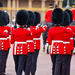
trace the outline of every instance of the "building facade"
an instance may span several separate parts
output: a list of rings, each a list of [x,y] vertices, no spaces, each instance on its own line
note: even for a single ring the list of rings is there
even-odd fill
[[[7,10],[10,16],[11,20],[14,18],[17,10],[26,8],[27,10],[38,11],[41,13],[41,18],[42,16],[41,20],[44,21],[45,12],[46,12],[48,8],[49,10],[49,4],[53,4],[51,5],[56,4],[58,4],[59,7],[62,8],[63,2],[63,0],[1,0],[1,2],[3,5],[3,7],[7,7]]]

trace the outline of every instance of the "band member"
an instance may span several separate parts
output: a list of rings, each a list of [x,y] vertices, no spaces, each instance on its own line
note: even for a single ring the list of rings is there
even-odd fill
[[[6,75],[5,72],[6,68],[6,64],[9,51],[10,46],[9,35],[11,30],[9,26],[8,28],[7,25],[9,22],[8,18],[9,20],[9,15],[4,11],[0,11],[0,75]]]
[[[27,45],[26,40],[27,42],[27,37],[31,35],[30,33],[31,32],[24,28],[24,25],[26,25],[28,18],[28,12],[24,10],[19,10],[16,15],[16,22],[19,26],[19,28],[16,28],[16,29],[12,31],[11,38],[11,44],[13,44],[13,53],[15,65],[15,70],[17,75],[22,75],[22,71],[24,66],[24,61],[26,60],[27,54]]]
[[[68,33],[68,30],[64,27],[61,26],[64,20],[64,17],[62,9],[58,8],[57,8],[53,10],[52,15],[52,22],[55,26],[53,28],[49,29],[48,36],[48,41],[49,45],[51,45],[50,51],[50,55],[56,56],[55,57],[52,62],[53,64],[53,75],[62,75],[63,71],[61,67],[62,63],[63,63],[64,55],[64,54],[68,54],[66,53],[71,54],[71,52],[69,48],[68,50],[67,48],[69,47],[66,46],[69,46],[70,49],[70,45],[69,39],[70,41],[70,37],[71,35],[69,31]]]

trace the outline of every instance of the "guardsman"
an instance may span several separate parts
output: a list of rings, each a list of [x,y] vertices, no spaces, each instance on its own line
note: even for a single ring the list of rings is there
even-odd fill
[[[53,10],[51,9],[47,11],[45,15],[45,22],[47,23],[51,22],[49,23],[53,22],[51,20],[51,15]]]
[[[67,70],[68,68],[67,75],[70,75],[70,67],[72,55],[72,53],[74,49],[74,38],[75,34],[73,30],[75,29],[75,27],[69,25],[73,22],[73,15],[71,10],[68,9],[63,12],[66,14],[63,14],[68,16],[65,16],[64,19],[64,26],[73,33],[72,38],[71,36],[70,41],[71,45],[70,43],[71,49],[71,55],[66,55],[65,60],[66,58],[65,62],[65,64],[67,59],[68,62],[66,66],[68,65],[68,66]],[[68,20],[69,18],[69,22]],[[68,14],[69,15],[67,15],[67,14]],[[67,23],[67,21],[68,21],[68,22]],[[66,72],[66,71],[65,70],[65,72]]]
[[[6,67],[6,63],[9,51],[10,46],[9,35],[11,30],[10,27],[5,26],[9,23],[8,17],[9,18],[8,14],[4,11],[0,11],[0,75],[6,75],[5,72]]]
[[[39,31],[37,35],[35,33],[31,34],[33,35],[34,46],[35,52],[33,55],[33,56],[32,60],[33,58],[32,62],[31,73],[33,75],[35,75],[37,63],[37,59],[39,54],[40,46],[40,39],[41,33],[46,31],[47,28],[48,27],[44,25],[44,27],[42,24],[42,28],[40,25],[37,24],[40,24],[41,16],[40,18],[40,13],[38,12],[34,12],[35,16],[34,26],[33,24],[31,27],[31,32],[33,29],[37,29]]]
[[[30,29],[31,25],[33,25],[34,24],[35,16],[33,12],[32,11],[28,11],[29,17],[27,24],[28,27],[26,28],[33,34],[29,36],[28,35],[27,42],[27,51],[28,49],[27,61],[25,63],[26,66],[25,71],[25,75],[30,75],[31,68],[32,64],[32,60],[33,54],[35,51],[34,52],[34,47],[33,36],[32,38],[34,32],[36,36],[37,34],[37,30],[32,29],[31,31],[31,27]],[[25,66],[24,65],[24,67],[25,67]]]
[[[48,24],[52,23],[51,16],[53,10],[51,9],[47,11],[45,15],[45,23]],[[53,8],[54,6],[54,9],[58,7],[57,4],[54,4]]]
[[[70,75],[70,71],[69,73],[70,69],[70,63],[72,54],[67,54],[70,52],[68,51],[72,52],[74,48],[74,42],[73,38],[74,34],[72,30],[69,25],[70,25],[70,16],[65,10],[64,13],[64,20],[63,25],[71,34],[69,42],[70,42],[70,46],[69,47],[66,43],[65,46],[67,46],[67,51],[68,53],[67,52],[65,56],[64,54],[64,60],[62,66],[62,67],[64,71],[63,70],[63,75]],[[67,63],[66,64],[66,62],[67,62]]]
[[[50,51],[50,55],[54,55],[51,57],[53,58],[52,60],[53,66],[53,70],[52,75],[63,75],[60,73],[63,73],[63,71],[61,67],[62,63],[63,63],[64,55],[64,54],[68,54],[66,53],[71,54],[71,51],[68,52],[67,46],[65,46],[66,43],[69,47],[70,46],[70,42],[69,42],[71,34],[70,35],[70,31],[69,33],[68,30],[64,27],[61,26],[64,20],[64,17],[62,9],[58,8],[57,8],[53,10],[52,15],[52,22],[55,26],[53,28],[49,29],[48,36],[48,40],[47,38],[49,45],[51,45]],[[54,56],[55,56],[54,59],[53,56]]]
[[[28,12],[24,10],[19,10],[16,15],[16,22],[19,26],[19,28],[16,28],[16,29],[12,31],[11,38],[11,44],[13,44],[13,54],[14,58],[15,66],[16,75],[22,75],[22,71],[24,66],[24,61],[26,60],[27,54],[27,45],[26,40],[27,42],[27,37],[31,35],[30,31],[29,31],[23,27],[25,26],[23,25],[26,25],[28,18]]]

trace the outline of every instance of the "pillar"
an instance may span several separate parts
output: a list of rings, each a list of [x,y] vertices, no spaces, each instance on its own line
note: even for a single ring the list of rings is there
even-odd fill
[[[11,0],[8,0],[7,3],[8,13],[11,21],[11,10],[8,8],[11,8]]]
[[[41,21],[43,21],[45,16],[45,4],[46,0],[42,0],[41,4],[42,12],[41,17]]]
[[[32,8],[32,0],[29,0],[29,2],[28,7],[31,8]]]
[[[16,5],[17,0],[12,0],[12,19],[16,18],[15,17],[16,9],[15,11]]]
[[[41,8],[45,8],[45,0],[42,0],[41,4]]]
[[[59,7],[62,8],[63,2],[63,0],[59,0]]]

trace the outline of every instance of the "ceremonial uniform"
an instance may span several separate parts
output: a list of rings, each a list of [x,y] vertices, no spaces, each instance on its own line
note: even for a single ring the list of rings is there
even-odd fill
[[[10,27],[4,26],[0,26],[0,55],[1,53],[0,57],[1,61],[0,59],[0,73],[4,72],[5,74],[6,63],[9,51],[10,47],[10,45],[9,34],[11,30]]]
[[[16,22],[19,26],[19,28],[16,28],[16,29],[12,31],[11,38],[11,44],[13,44],[13,54],[15,65],[15,67],[16,75],[22,75],[22,71],[24,66],[24,61],[26,60],[27,54],[28,53],[27,50],[27,45],[26,40],[27,42],[27,37],[31,35],[30,33],[31,32],[24,28],[24,25],[26,25],[28,18],[28,12],[24,10],[19,10],[16,15]]]
[[[14,30],[11,35],[11,44],[15,44],[13,46],[13,52],[15,64],[15,68],[18,75],[18,73],[22,74],[21,73],[24,63],[23,63],[27,55],[27,42],[26,44],[27,38],[30,34],[31,33],[27,30],[23,28],[18,28]]]
[[[70,27],[72,26],[69,26],[73,19],[73,16],[72,11],[71,11],[67,9],[67,10],[64,11],[64,20],[63,24],[65,28],[66,26],[66,28],[71,34],[70,41],[69,39],[70,45],[71,46],[67,46],[68,50],[70,49],[71,53],[71,54],[68,54],[64,55],[64,58],[63,65],[62,65],[64,70],[63,74],[66,75],[70,75],[70,66],[72,54],[72,53],[74,49],[74,38],[73,40],[74,36],[74,33],[72,28]],[[70,47],[72,48],[69,48]],[[66,64],[66,62],[67,62],[67,63]]]
[[[34,51],[35,53],[34,48],[33,35],[29,35],[31,36],[28,36],[27,41],[27,51],[28,49],[27,61],[26,61],[24,66],[25,74],[26,75],[30,75],[31,68],[32,64],[33,56]],[[30,29],[31,25],[33,25],[35,17],[34,13],[32,11],[28,11],[29,17],[28,21],[27,22],[27,27],[29,28],[27,28],[31,33],[31,34],[35,33],[37,35],[36,33],[38,32],[33,29],[31,31],[31,27]]]
[[[56,67],[55,67],[55,74],[56,74],[57,70],[60,71],[60,67],[63,59],[60,58],[63,58],[63,56],[64,54],[71,54],[71,50],[68,47],[70,47],[69,37],[71,36],[67,37],[67,35],[65,33],[67,33],[67,30],[64,27],[54,27],[50,29],[48,34],[48,43],[49,43],[49,45],[51,45],[50,53],[51,55],[56,55],[56,62],[55,63],[57,64],[55,65]],[[61,60],[60,63],[57,63],[57,60]],[[57,70],[56,70],[56,67],[59,65],[59,67],[57,68]],[[60,72],[59,73],[58,75],[60,75]],[[69,46],[67,47],[67,46]],[[59,58],[59,57],[61,57]],[[57,36],[58,35],[58,36]],[[66,39],[66,40],[65,39]]]
[[[45,15],[45,22],[47,23],[52,22],[51,19],[51,15],[53,10],[48,10]]]
[[[63,67],[60,66],[63,64],[64,59],[64,55],[69,54],[71,54],[71,49],[70,51],[71,48],[69,40],[70,40],[71,35],[69,31],[64,27],[60,26],[63,24],[64,20],[64,15],[62,14],[64,14],[62,9],[58,8],[57,8],[53,10],[52,15],[52,22],[54,26],[55,24],[55,27],[54,27],[50,29],[49,28],[48,37],[48,41],[49,45],[51,45],[50,51],[50,55],[53,55],[52,58],[53,61],[52,62],[53,64],[52,75],[63,75],[64,72]],[[54,56],[54,59],[53,57]]]
[[[28,27],[28,31],[29,29],[32,35],[28,36],[27,39],[27,47],[28,53],[27,57],[26,68],[25,75],[30,75],[31,68],[33,59],[34,51],[35,53],[34,47],[33,34],[37,35],[39,31],[37,29],[29,28]]]
[[[0,11],[0,75],[5,75],[6,64],[9,51],[10,45],[9,34],[11,30],[11,28],[7,26],[6,26],[9,22],[9,14],[8,16],[7,12],[3,11]]]
[[[32,67],[31,72],[32,75],[35,75],[36,69],[37,64],[36,66],[37,62],[37,60],[40,48],[40,39],[41,33],[46,31],[47,27],[48,26],[43,26],[45,27],[40,27],[36,30],[38,30],[38,34],[36,35],[35,33],[31,34],[33,35],[34,46],[35,52],[33,55]],[[31,29],[31,30],[36,29],[36,26],[32,26]]]
[[[72,10],[73,16],[73,21],[75,21],[75,9]]]

